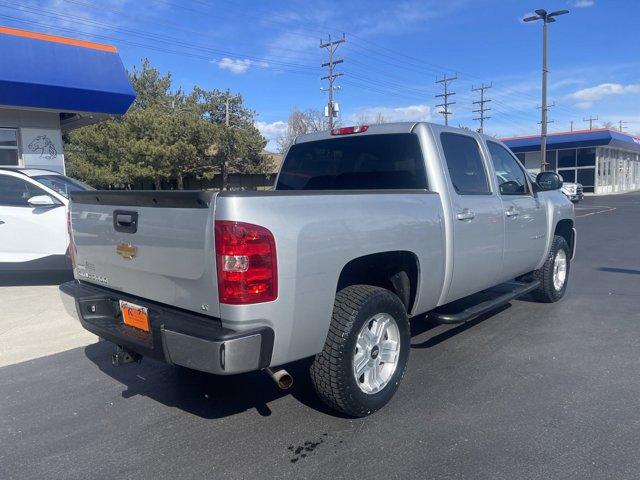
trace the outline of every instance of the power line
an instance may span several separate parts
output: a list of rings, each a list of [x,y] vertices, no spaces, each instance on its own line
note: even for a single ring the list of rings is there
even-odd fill
[[[328,62],[321,64],[322,67],[328,67],[328,74],[320,79],[323,80],[327,80],[329,86],[325,89],[328,93],[328,102],[325,110],[325,114],[328,118],[328,125],[329,129],[333,129],[334,123],[334,118],[337,112],[336,105],[334,101],[334,90],[340,88],[334,85],[335,78],[343,75],[343,73],[334,73],[334,67],[338,64],[343,63],[343,59],[334,59],[334,55],[339,45],[347,41],[343,32],[342,38],[332,41],[330,34],[328,37],[328,41],[323,43],[322,38],[320,41],[320,47],[328,50]]]
[[[492,109],[484,105],[492,100],[490,99],[485,99],[485,91],[493,86],[492,84],[486,85],[483,82],[480,87],[472,87],[471,91],[475,92],[480,91],[480,100],[471,102],[475,105],[479,105],[479,109],[473,110],[473,113],[478,113],[481,115],[479,117],[472,119],[475,121],[480,121],[480,127],[478,131],[481,133],[484,133],[484,121],[492,117],[486,115],[484,113]]]
[[[442,84],[444,89],[444,93],[435,95],[438,98],[443,98],[443,103],[436,105],[436,108],[443,107],[443,110],[438,111],[444,116],[445,121],[445,125],[448,125],[448,116],[453,114],[449,109],[449,106],[454,104],[457,102],[450,102],[449,99],[450,96],[455,95],[455,92],[449,92],[448,87],[449,83],[457,79],[457,74],[452,77],[447,77],[445,73],[442,79],[436,81],[437,84]]]

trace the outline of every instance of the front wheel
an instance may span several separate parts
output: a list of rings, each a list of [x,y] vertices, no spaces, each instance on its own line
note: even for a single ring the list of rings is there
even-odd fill
[[[332,408],[354,417],[364,417],[383,407],[394,395],[406,370],[410,347],[410,335],[409,324],[405,307],[397,296],[386,289],[365,285],[355,285],[344,288],[337,293],[329,332],[323,350],[316,356],[311,368],[311,379],[320,399]]]
[[[568,244],[564,238],[556,235],[553,240],[550,251],[544,265],[533,273],[534,278],[540,281],[540,286],[533,293],[536,300],[545,303],[551,303],[560,300],[564,295],[567,287],[570,265],[570,252]]]

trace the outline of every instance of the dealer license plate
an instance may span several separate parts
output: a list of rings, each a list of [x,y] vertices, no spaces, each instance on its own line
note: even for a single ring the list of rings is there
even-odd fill
[[[149,332],[148,308],[120,300],[119,303],[123,318],[124,323],[135,328],[148,332]]]

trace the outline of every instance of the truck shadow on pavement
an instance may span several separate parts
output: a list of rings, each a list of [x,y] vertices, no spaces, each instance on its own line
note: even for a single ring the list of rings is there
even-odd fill
[[[289,390],[280,390],[264,371],[231,376],[217,376],[167,364],[146,358],[139,364],[134,363],[116,367],[111,364],[111,355],[116,347],[111,342],[101,341],[84,347],[85,356],[103,372],[125,387],[121,394],[124,399],[139,396],[147,397],[166,406],[173,407],[206,419],[219,419],[255,409],[261,416],[267,417],[272,414],[269,403],[290,395],[305,406],[334,417],[347,418],[324,405],[315,394],[308,372],[313,358],[304,359],[284,366],[294,379],[294,386]],[[421,336],[438,326],[447,329],[437,332],[422,342],[410,345],[412,349],[423,349],[432,347],[465,331],[510,307],[506,305],[471,321],[459,325],[443,326],[424,318],[414,318],[411,323],[411,337]]]
[[[262,416],[271,416],[271,411],[268,404],[283,397],[290,395],[302,403],[320,411],[335,415],[317,399],[307,373],[312,360],[306,359],[285,366],[294,378],[294,386],[289,390],[280,390],[265,372],[255,372],[230,376],[218,376],[171,365],[145,358],[140,364],[133,363],[116,367],[111,364],[110,357],[115,347],[111,342],[102,341],[85,347],[85,355],[103,372],[125,386],[121,397],[145,396],[164,405],[180,409],[206,419],[219,419],[254,409]]]

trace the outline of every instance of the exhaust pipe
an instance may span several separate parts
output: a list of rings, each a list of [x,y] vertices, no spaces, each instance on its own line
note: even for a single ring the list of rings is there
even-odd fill
[[[268,368],[265,370],[280,389],[285,390],[291,388],[293,384],[293,379],[291,375],[284,369],[279,369],[275,370]]]

